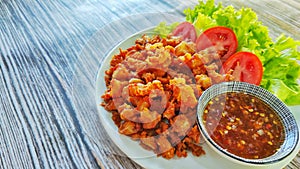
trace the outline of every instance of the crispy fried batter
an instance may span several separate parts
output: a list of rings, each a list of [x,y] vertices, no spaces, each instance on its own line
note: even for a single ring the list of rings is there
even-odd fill
[[[204,90],[216,83],[233,80],[231,74],[222,75],[218,73],[220,68],[220,54],[212,48],[197,52],[195,50],[195,45],[191,42],[185,42],[173,37],[161,38],[157,36],[150,37],[145,35],[135,41],[135,45],[125,50],[120,49],[120,53],[112,57],[109,70],[106,71],[105,81],[107,86],[107,91],[102,95],[103,103],[100,104],[108,111],[112,113],[112,118],[119,130],[119,133],[129,136],[134,140],[138,141],[142,147],[155,153],[159,156],[168,159],[175,157],[186,157],[189,151],[196,156],[200,156],[206,153],[200,145],[200,132],[196,123],[196,110],[198,99]]]

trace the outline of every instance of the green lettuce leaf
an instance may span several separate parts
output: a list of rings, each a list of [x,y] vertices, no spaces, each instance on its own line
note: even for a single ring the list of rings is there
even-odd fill
[[[196,31],[198,35],[205,30],[212,27],[217,26],[217,24],[215,20],[208,16],[201,13],[199,13],[198,16],[193,23],[195,27],[196,29],[197,27]]]
[[[282,80],[278,79],[270,79],[266,82],[266,89],[275,95],[288,105],[292,106],[293,105],[298,105],[300,101],[300,89],[298,85],[296,84],[293,85],[295,86],[289,86],[285,84]]]
[[[219,10],[219,9],[223,8],[222,3],[220,3],[216,6],[213,0],[208,0],[206,3],[202,1],[199,1],[199,4],[194,7],[194,9],[188,8],[183,11],[186,16],[186,21],[193,23],[198,19],[198,15],[201,14],[211,17],[215,11]]]
[[[300,54],[299,52],[300,42],[293,39],[282,34],[274,42],[269,35],[269,29],[260,22],[256,14],[252,9],[247,8],[236,9],[232,6],[223,7],[222,3],[215,4],[214,0],[207,0],[205,3],[203,0],[199,0],[199,4],[192,9],[188,8],[183,11],[186,16],[186,21],[193,23],[199,35],[208,28],[215,26],[225,26],[231,28],[236,34],[238,42],[238,51],[247,51],[255,53],[259,57],[262,62],[264,69],[263,79],[260,86],[270,91],[278,97],[288,105],[300,105],[300,87],[299,83],[300,73]],[[164,25],[160,25],[163,33],[165,34],[172,31],[172,29]]]
[[[175,22],[169,25],[166,24],[166,22],[161,22],[159,25],[154,28],[154,33],[156,33],[160,35],[160,36],[164,38],[169,34],[171,33],[174,28],[175,30],[175,27],[180,23],[176,22]]]

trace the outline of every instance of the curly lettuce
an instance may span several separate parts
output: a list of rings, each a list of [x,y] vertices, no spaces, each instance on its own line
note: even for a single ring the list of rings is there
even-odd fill
[[[176,22],[175,22],[169,25],[166,24],[166,22],[160,22],[162,23],[158,23],[160,24],[154,28],[154,33],[156,33],[160,35],[160,36],[164,38],[169,34],[170,34],[170,32],[180,23]]]
[[[205,30],[211,27],[218,26],[225,26],[231,28],[236,34],[238,41],[238,51],[247,51],[255,53],[259,57],[262,62],[264,69],[263,79],[261,83],[261,87],[265,88],[274,94],[288,105],[300,105],[300,87],[299,83],[300,73],[300,53],[298,50],[300,45],[300,41],[295,40],[290,37],[288,37],[283,34],[273,41],[269,34],[268,28],[259,21],[255,12],[250,8],[246,8],[236,9],[232,6],[223,7],[222,3],[215,4],[214,0],[207,0],[205,3],[203,0],[199,0],[199,4],[192,9],[188,8],[183,11],[186,16],[186,21],[193,23],[197,31],[198,35]],[[162,24],[156,29],[158,33],[160,33],[159,29],[164,30],[164,36],[172,31],[172,27]]]

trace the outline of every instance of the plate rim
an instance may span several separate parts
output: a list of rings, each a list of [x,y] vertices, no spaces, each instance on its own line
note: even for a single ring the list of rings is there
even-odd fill
[[[100,78],[104,83],[104,77],[100,77],[102,71],[106,67],[110,67],[103,63],[110,63],[110,60],[115,52],[125,43],[135,36],[145,34],[145,32],[153,30],[156,26],[152,26],[141,30],[136,32],[129,36],[125,38],[118,43],[106,53],[98,70],[97,69],[96,84],[95,82],[96,92],[95,96],[96,98],[97,112],[98,114],[104,113],[101,111],[105,111],[107,114],[111,115],[111,113],[107,111],[100,105],[98,104],[103,101],[101,97],[98,97],[104,94],[102,92],[101,95],[99,91],[100,85]],[[128,155],[125,151],[124,153],[124,148],[119,145],[118,144],[113,138],[111,135],[112,135],[107,129],[107,127],[110,127],[103,124],[108,123],[99,115],[101,123],[102,123],[106,133],[108,134],[110,138],[119,149],[129,158],[138,164],[143,167],[151,168],[151,166],[145,166],[146,162],[144,157],[139,157],[133,158],[128,156]],[[295,152],[300,150],[300,142],[299,140],[296,147],[293,151],[288,157],[281,161],[274,163],[271,164],[267,166],[254,166],[258,169],[262,169],[268,167],[268,166],[273,167],[283,167],[287,165],[297,154],[298,153],[294,154]],[[169,163],[173,161],[180,160],[184,161],[192,157],[197,158],[202,158],[208,154],[200,157],[194,157],[189,151],[188,156],[185,160],[181,160],[185,158],[176,158],[168,160],[164,159],[162,160],[167,161],[169,161],[166,163]],[[149,159],[154,157],[156,160],[161,161],[162,157],[158,157],[151,151],[145,150],[153,154],[154,155],[150,157],[146,157]],[[244,167],[248,167],[250,166],[239,165],[241,164],[235,163],[234,162],[233,166],[237,166],[239,168]],[[297,121],[298,128],[300,128],[300,124],[299,126],[300,119],[295,120]],[[300,104],[299,106],[293,106],[298,108],[300,112]],[[209,147],[206,142],[205,144],[207,148],[208,147]],[[105,87],[104,91],[107,89],[105,84],[104,89]],[[128,137],[123,135],[122,135],[118,133],[120,135],[124,137]],[[138,143],[137,142],[133,140],[130,141]],[[114,123],[115,129],[117,129],[117,128]],[[292,159],[290,160],[286,160],[290,158]],[[153,162],[149,164],[153,165]],[[292,112],[293,114],[294,116],[294,112]],[[111,122],[113,123],[112,119]],[[204,150],[207,151],[207,149]]]

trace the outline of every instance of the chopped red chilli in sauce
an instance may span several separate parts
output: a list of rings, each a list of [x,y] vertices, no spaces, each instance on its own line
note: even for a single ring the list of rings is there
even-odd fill
[[[267,157],[277,152],[285,138],[283,125],[275,111],[271,108],[263,101],[251,95],[243,93],[233,92],[221,94],[209,101],[208,105],[207,105],[203,115],[203,120],[209,135],[218,145],[235,155],[249,159],[258,159]]]

